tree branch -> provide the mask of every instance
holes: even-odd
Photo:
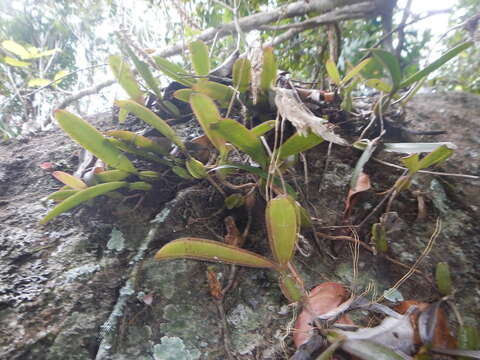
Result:
[[[305,15],[310,12],[322,12],[323,14],[298,24],[290,24],[292,28],[273,39],[268,43],[271,47],[291,38],[300,32],[337,21],[360,18],[370,15],[381,13],[382,9],[392,0],[313,0],[307,1],[301,0],[277,8],[272,10],[262,12],[239,19],[236,24],[233,22],[203,31],[196,39],[208,42],[216,38],[218,39],[232,34],[236,34],[239,28],[243,33],[259,29],[268,24],[286,18]],[[63,100],[56,108],[65,108],[73,102],[85,96],[94,94],[104,88],[113,84],[115,80],[110,79],[87,89],[85,89]],[[184,51],[184,46],[180,44],[172,46],[163,50],[156,51],[152,56],[170,57],[178,54]]]

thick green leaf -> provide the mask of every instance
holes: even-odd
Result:
[[[39,78],[35,78],[30,80],[29,79],[27,86],[30,87],[41,87],[49,85],[52,81],[48,79]]]
[[[263,135],[269,131],[275,128],[276,120],[269,120],[264,122],[250,130],[251,133],[255,136],[259,137]]]
[[[113,130],[105,133],[107,136],[111,136],[117,139],[125,142],[144,150],[149,151],[162,155],[168,155],[171,147],[170,141],[165,138],[161,138],[166,140],[162,142],[156,142],[150,139],[138,134],[129,131],[121,130]]]
[[[273,262],[266,258],[249,251],[233,246],[214,241],[198,238],[190,238],[188,237],[175,240],[166,244],[155,254],[155,259],[159,260],[172,259],[187,258],[199,260],[217,262],[234,264],[244,266],[262,268],[275,268],[276,266]]]
[[[230,210],[234,208],[237,208],[245,204],[245,198],[241,194],[235,193],[237,194],[232,194],[225,198],[224,202],[226,207]]]
[[[297,283],[292,275],[288,273],[282,273],[279,277],[279,284],[283,294],[290,302],[297,302],[302,300],[304,293],[301,284]]]
[[[151,153],[145,150],[139,149],[132,145],[123,141],[113,138],[109,138],[106,140],[116,148],[124,152],[130,153],[144,158],[163,165],[171,166],[170,162]]]
[[[81,190],[59,190],[49,195],[46,199],[47,200],[62,201],[71,196],[75,194]]]
[[[273,52],[273,47],[265,47],[263,54],[263,65],[261,74],[260,79],[260,88],[263,93],[269,90],[272,84],[276,80],[277,72],[277,66]]]
[[[408,156],[404,157],[401,158],[401,162],[405,165],[404,166],[408,168],[411,174],[416,173],[419,169],[420,171],[419,160],[419,155],[416,153]]]
[[[184,150],[185,146],[180,138],[176,134],[174,130],[162,119],[150,110],[147,108],[130,100],[124,100],[122,101],[116,101],[116,103],[120,108],[125,109],[134,114],[141,119],[147,123],[152,126],[181,149]]]
[[[157,181],[161,179],[161,174],[157,172],[153,171],[140,171],[138,174],[139,178],[146,181]]]
[[[225,164],[216,167],[209,171],[213,171],[225,169],[239,169],[247,171],[258,176],[264,180],[267,180],[269,177],[267,172],[261,168],[247,165],[239,164]],[[297,197],[297,193],[295,191],[290,185],[286,183],[285,185],[287,193],[294,199]],[[283,184],[278,177],[274,177],[273,181],[274,185],[281,188]]]
[[[192,157],[191,157],[186,160],[185,164],[191,176],[197,179],[202,179],[207,177],[207,172],[203,163],[196,159]]]
[[[275,260],[282,265],[286,266],[294,254],[296,242],[297,243],[299,226],[295,202],[289,196],[280,196],[269,201],[266,210],[266,220],[268,236],[270,244]]]
[[[196,40],[198,41],[190,42],[189,46],[191,57],[192,64],[196,74],[199,76],[208,76],[210,70],[210,66],[209,53],[207,45],[201,40]]]
[[[2,62],[7,63],[5,64],[13,66],[18,67],[25,67],[31,65],[31,63],[23,61],[7,56],[5,56],[4,58],[3,56]]]
[[[284,159],[290,156],[303,152],[316,146],[324,141],[324,139],[310,131],[306,136],[301,135],[297,132],[297,133],[293,135],[282,144],[278,150],[280,159]]]
[[[445,296],[452,294],[452,289],[453,289],[451,276],[450,273],[449,266],[447,262],[439,262],[436,267],[435,278],[436,285],[440,293]]]
[[[197,119],[200,124],[206,135],[214,146],[222,153],[226,152],[225,142],[224,138],[215,131],[210,126],[223,120],[214,102],[205,94],[196,93],[191,95],[190,100],[190,104],[195,114]]]
[[[400,65],[397,58],[392,54],[387,51],[380,49],[371,49],[370,51],[375,58],[386,67],[389,73],[392,80],[393,87],[392,91],[396,91],[399,87],[402,79],[402,75]]]
[[[376,250],[380,253],[385,253],[388,249],[388,244],[387,240],[385,227],[380,223],[376,223],[372,225],[371,233],[372,235],[372,239],[375,245]]]
[[[131,173],[137,173],[137,170],[125,155],[105,139],[105,137],[92,126],[80,118],[72,114],[65,110],[55,110],[55,117],[62,128],[69,136],[83,147],[112,167]]]
[[[125,43],[123,48],[126,53],[132,60],[138,72],[142,77],[151,90],[154,92],[158,99],[162,99],[163,97],[158,82],[153,75],[149,68],[148,64],[138,58],[134,51]]]
[[[194,179],[193,178],[188,171],[184,168],[178,166],[174,166],[173,165],[172,170],[175,174],[181,178],[188,180]]]
[[[370,87],[374,88],[378,90],[386,93],[390,93],[392,90],[392,86],[379,79],[370,79],[366,81],[366,85]]]
[[[215,82],[202,80],[193,85],[192,88],[194,90],[207,95],[211,98],[218,101],[221,107],[226,107],[230,104],[231,100],[235,95],[234,91],[231,87]]]
[[[100,173],[95,173],[95,177],[98,181],[99,182],[104,183],[108,182],[121,181],[125,179],[129,176],[129,173],[125,172],[121,170],[106,170],[108,171],[98,172]]]
[[[448,144],[444,144],[446,145],[442,145],[430,153],[420,160],[419,164],[420,170],[442,162],[449,158],[453,153],[457,146],[451,146]]]
[[[418,153],[431,152],[441,146],[444,146],[448,148],[453,150],[457,148],[454,143],[448,142],[438,142],[434,143],[384,143],[384,150],[390,152],[405,153],[409,154]]]
[[[465,325],[460,327],[457,335],[458,339],[458,348],[462,350],[480,350],[480,335],[478,331],[475,327]],[[466,357],[462,357],[458,360],[465,360],[470,359]]]
[[[341,84],[340,74],[337,67],[335,63],[332,59],[329,58],[326,62],[325,67],[326,65],[326,70],[330,79],[334,84],[339,85]]]
[[[238,58],[234,64],[233,69],[233,84],[235,88],[241,93],[246,92],[250,88],[251,76],[251,64],[249,60],[245,58]]]
[[[113,74],[119,83],[128,95],[135,101],[139,103],[143,103],[143,93],[140,88],[130,67],[126,62],[124,62],[120,56],[113,55],[109,57],[109,64]]]
[[[190,100],[190,96],[195,92],[191,89],[178,89],[180,90],[176,90],[173,94],[174,97],[180,100],[188,103]]]
[[[195,82],[187,72],[180,66],[160,57],[154,57],[155,62],[159,70],[163,72],[165,75],[178,82],[190,88]]]
[[[363,360],[404,360],[405,358],[401,356],[389,348],[383,345],[378,344],[368,340],[347,340],[340,346],[343,350],[356,357]]]
[[[25,47],[18,43],[12,40],[6,40],[2,42],[2,47],[12,53],[16,55],[22,59],[29,59],[30,57],[30,53]]]
[[[129,184],[126,182],[111,182],[108,183],[96,185],[80,191],[64,200],[50,211],[40,222],[40,224],[44,224],[60,214],[65,212],[91,199],[104,194],[108,192],[116,190]]]
[[[87,184],[86,184],[80,179],[74,176],[69,174],[62,171],[54,171],[52,174],[55,178],[63,183],[73,189],[80,190],[87,188]]]
[[[372,59],[373,58],[368,58],[364,60],[363,60],[347,73],[347,74],[342,80],[340,85],[343,86],[347,84],[349,80],[358,75],[365,67],[371,63]]]
[[[417,72],[405,80],[400,84],[400,87],[406,87],[418,81],[427,76],[434,71],[453,58],[472,45],[473,43],[471,40],[466,42],[462,43],[457,46],[453,48],[433,62],[425,68]]]
[[[136,181],[138,182],[129,183],[128,185],[128,189],[130,190],[134,190],[149,191],[152,189],[152,185],[146,182],[140,181]]]
[[[225,139],[239,149],[247,154],[262,167],[265,168],[268,162],[268,158],[263,146],[259,138],[255,136],[246,128],[241,124],[234,120],[230,119],[225,119],[211,125],[211,129],[219,133]]]

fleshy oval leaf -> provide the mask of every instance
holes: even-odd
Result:
[[[283,266],[286,266],[291,259],[293,257],[298,236],[297,234],[299,226],[296,206],[293,200],[287,196],[280,196],[269,201],[266,210],[266,221],[269,241],[275,260]]]
[[[136,103],[130,100],[125,100],[121,101],[116,101],[116,103],[120,108],[125,109],[134,114],[141,119],[147,123],[152,126],[167,138],[180,148],[184,150],[185,146],[182,141],[177,135],[173,129],[162,119],[146,107]]]
[[[111,70],[118,82],[129,96],[135,101],[143,104],[143,94],[133,72],[128,64],[122,60],[120,56],[113,55],[109,57],[109,63]]]
[[[62,129],[75,141],[83,147],[112,167],[131,173],[137,173],[137,170],[130,161],[120,150],[115,147],[97,130],[87,122],[65,110],[55,110],[55,117]]]
[[[185,258],[208,261],[234,264],[242,266],[262,268],[275,268],[276,265],[268,259],[249,251],[238,248],[238,247],[200,238],[181,238],[168,243],[159,250],[155,255],[155,259],[160,260]]]
[[[91,199],[117,189],[127,186],[129,184],[126,182],[112,182],[108,183],[96,185],[80,191],[69,197],[56,206],[50,211],[47,214],[40,222],[40,224],[44,224],[59,215]]]
[[[211,129],[211,125],[219,122],[223,120],[222,119],[218,109],[212,99],[211,99],[205,94],[196,93],[191,95],[190,100],[190,104],[194,112],[197,119],[205,133],[213,145],[222,153],[226,151],[225,142],[224,138],[216,132]]]
[[[223,138],[239,149],[247,154],[263,168],[265,168],[269,159],[259,138],[255,136],[245,127],[243,125],[232,119],[223,119],[222,121],[212,124],[211,129],[218,132]]]
[[[326,64],[325,64],[328,75],[333,83],[337,85],[340,85],[341,80],[340,78],[340,74],[338,70],[337,66],[333,60],[329,58],[326,62]]]
[[[305,151],[316,146],[324,141],[323,138],[310,131],[309,131],[307,135],[305,136],[297,132],[297,133],[293,135],[282,144],[278,150],[280,159],[284,159],[288,157]]]
[[[87,184],[86,184],[80,179],[74,176],[69,174],[62,171],[54,171],[52,174],[55,178],[71,188],[77,190],[81,190],[87,188]]]
[[[200,81],[191,87],[193,90],[207,95],[218,102],[223,109],[228,106],[235,94],[234,90],[230,87],[220,83],[209,81]]]
[[[273,47],[266,47],[263,52],[263,66],[260,78],[260,89],[264,92],[268,91],[273,83],[276,79],[277,73],[277,66],[273,52]]]
[[[136,133],[124,130],[113,130],[106,132],[106,136],[111,136],[119,140],[124,141],[141,149],[149,151],[162,155],[168,155],[171,147],[171,143],[165,138],[160,138],[165,141],[160,142],[156,142],[150,139]]]
[[[207,45],[201,40],[196,40],[198,41],[190,42],[189,46],[191,57],[192,64],[196,74],[199,76],[208,76],[210,70],[210,66],[209,53]]]
[[[241,93],[246,92],[250,88],[251,76],[251,64],[249,60],[245,58],[238,58],[234,64],[233,69],[233,84],[236,89]]]

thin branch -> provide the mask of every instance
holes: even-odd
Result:
[[[428,174],[442,176],[446,176],[457,177],[476,180],[480,180],[480,176],[470,175],[466,174],[452,173],[439,172],[433,171],[424,170],[420,170],[417,172]],[[408,170],[407,168],[391,163],[376,158],[372,158],[374,161],[384,165],[403,170]]]
[[[236,21],[203,31],[196,39],[208,42],[215,38],[219,39],[228,35],[236,34],[238,28],[245,33],[250,31],[259,29],[264,25],[277,21],[280,18],[290,18],[304,15],[310,12],[320,12],[323,14],[299,24],[294,24],[295,29],[291,29],[285,33],[278,36],[268,43],[270,46],[274,46],[293,37],[297,34],[308,29],[342,20],[353,19],[359,18],[378,13],[382,10],[382,6],[387,0],[372,0],[368,1],[356,0],[311,0],[308,2],[302,0],[281,6],[273,10],[266,11],[241,18]],[[60,108],[64,108],[73,102],[85,96],[94,94],[102,89],[115,83],[116,80],[110,79],[84,90],[65,99],[56,107]],[[185,50],[183,44],[178,44],[155,52],[152,56],[170,57],[181,53]]]

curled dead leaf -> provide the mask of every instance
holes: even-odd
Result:
[[[349,214],[351,210],[352,204],[352,200],[356,194],[369,190],[371,188],[371,184],[369,176],[365,173],[361,172],[358,177],[355,186],[349,190],[347,197],[345,201],[345,209],[344,213]]]
[[[304,343],[309,340],[313,333],[313,328],[310,324],[316,317],[333,311],[348,299],[349,294],[345,287],[341,284],[333,282],[325,282],[315,287],[309,294],[304,303],[303,309],[296,321],[293,337],[294,343],[297,348]],[[339,323],[353,325],[353,323],[348,316],[342,316],[337,322]]]
[[[333,124],[322,118],[316,116],[302,103],[298,101],[293,90],[276,87],[275,89],[275,103],[279,112],[283,118],[288,119],[295,127],[300,134],[306,136],[310,130],[317,135],[321,137],[325,140],[340,145],[348,145],[347,141],[346,141],[334,133],[332,128]]]
[[[421,312],[414,312],[410,317],[411,322],[415,330],[414,339],[414,343],[419,346],[423,345],[425,341],[429,341],[432,347],[445,348],[456,348],[456,339],[452,336],[448,326],[448,321],[446,313],[441,307],[434,304],[430,304],[413,300],[408,300],[402,302],[394,308],[395,310],[403,314],[412,306],[416,306]],[[420,334],[425,332],[424,328],[433,325],[434,327],[433,333],[428,335],[429,339],[425,339],[425,334]]]

